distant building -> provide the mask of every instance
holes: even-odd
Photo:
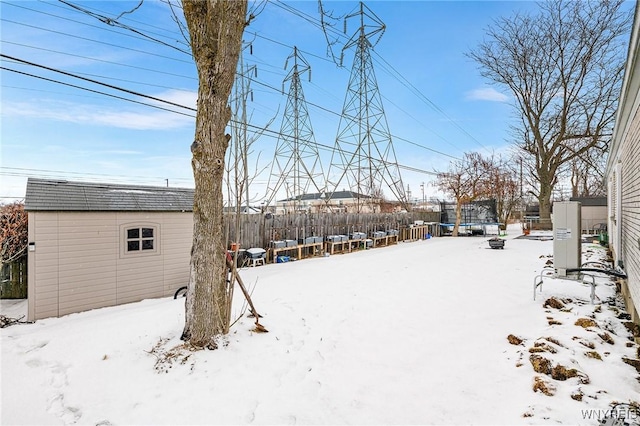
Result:
[[[624,268],[628,276],[621,289],[633,321],[640,325],[640,163],[640,68],[637,64],[640,60],[640,2],[636,2],[635,14],[622,89],[619,102],[606,170],[606,176],[608,188],[608,231],[609,243],[616,265]]]
[[[275,214],[284,214],[305,211],[311,213],[321,213],[325,212],[344,213],[377,213],[381,212],[383,203],[380,199],[346,190],[342,191],[337,191],[329,194],[325,193],[311,193],[276,201]]]

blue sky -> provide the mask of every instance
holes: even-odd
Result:
[[[194,131],[194,111],[161,103],[71,76],[78,76],[194,108],[198,81],[195,68],[184,39],[164,2],[145,0],[137,10],[116,20],[129,29],[104,24],[94,16],[115,17],[136,7],[139,1],[34,1],[8,0],[0,3],[2,55],[1,83],[1,140],[0,197],[5,201],[23,197],[27,176],[152,185],[193,187],[189,151]],[[476,64],[464,55],[484,37],[484,30],[497,17],[535,10],[535,3],[522,1],[374,1],[366,4],[387,26],[372,55],[375,72],[398,164],[428,171],[446,170],[450,160],[472,150],[485,154],[506,149],[512,115],[511,97],[480,77]],[[257,68],[252,100],[248,102],[250,125],[261,127],[274,120],[269,129],[279,132],[289,83],[282,94],[285,61],[296,45],[311,67],[311,82],[305,74],[302,83],[316,142],[333,147],[353,61],[353,49],[344,52],[344,67],[338,67],[327,55],[326,37],[318,27],[318,2],[269,2],[246,30],[244,39],[253,47],[244,49],[244,62]],[[258,170],[268,169],[278,140],[267,133],[254,142],[250,164]],[[413,197],[422,197],[420,184],[425,181],[425,197],[433,196],[432,175],[401,170],[404,186],[409,186]],[[323,6],[335,16],[343,16],[357,9],[358,2],[327,2]],[[330,34],[344,44],[359,26],[356,19],[347,21],[347,35],[342,34],[343,20],[336,21],[335,31]],[[251,185],[251,198],[260,202],[268,176],[263,174]],[[328,169],[331,152],[320,151],[324,169]],[[103,93],[147,104],[132,103]],[[335,52],[339,56],[342,45],[336,45]]]

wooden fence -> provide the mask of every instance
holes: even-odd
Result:
[[[439,212],[413,212],[409,213],[373,213],[369,214],[333,213],[306,213],[279,215],[259,214],[226,215],[225,220],[228,231],[228,243],[237,242],[243,248],[257,247],[268,248],[270,241],[279,240],[300,240],[312,236],[325,237],[329,235],[348,235],[354,232],[363,232],[369,236],[375,231],[387,231],[393,229],[398,230],[402,235],[402,230],[406,229],[416,221],[433,222],[440,222]],[[235,223],[239,219],[239,228]]]
[[[14,262],[1,264],[0,271],[0,299],[22,299],[27,298],[27,256],[24,256]]]

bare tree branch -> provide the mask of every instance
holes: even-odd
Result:
[[[593,2],[551,0],[539,3],[540,11],[534,15],[522,14],[496,20],[487,31],[487,39],[467,55],[478,63],[481,75],[498,85],[505,86],[513,93],[515,101],[514,107],[518,116],[517,136],[514,142],[525,159],[536,183],[541,219],[549,219],[551,197],[559,176],[569,168],[569,164],[576,159],[588,157],[591,150],[605,148],[609,143],[623,72],[631,15],[621,9],[624,0]]]

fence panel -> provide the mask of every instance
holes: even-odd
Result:
[[[367,214],[345,213],[304,213],[280,215],[258,214],[224,215],[225,225],[228,230],[228,246],[233,242],[240,243],[241,248],[260,247],[267,249],[271,240],[299,240],[312,236],[324,237],[339,234],[348,235],[354,232],[365,232],[368,236],[375,231],[386,231],[392,229],[400,230],[408,227],[417,220],[428,222],[440,222],[439,212],[413,212],[411,213],[373,213]],[[235,223],[239,221],[239,228]]]
[[[23,257],[10,263],[3,263],[0,269],[0,299],[22,299],[27,298],[27,256],[23,256]]]

